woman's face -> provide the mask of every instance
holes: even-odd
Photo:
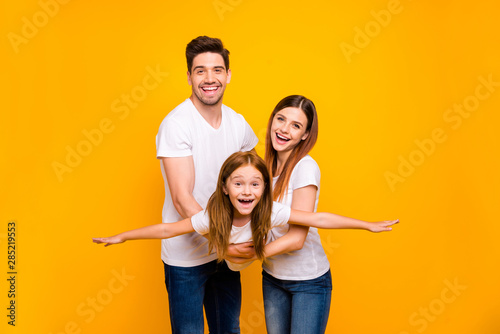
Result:
[[[228,195],[231,202],[234,208],[234,218],[243,218],[247,217],[250,218],[251,213],[257,205],[261,198],[265,188],[265,183],[262,174],[252,165],[245,165],[238,168],[229,176],[223,189],[225,194]]]
[[[301,141],[306,139],[309,133],[306,131],[307,127],[307,117],[301,109],[293,107],[287,107],[277,112],[272,120],[270,136],[273,148],[279,153],[291,152]]]

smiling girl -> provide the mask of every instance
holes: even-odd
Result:
[[[215,192],[209,200],[206,210],[200,212],[191,217],[178,222],[157,224],[121,233],[111,237],[103,238],[93,238],[94,243],[103,243],[107,246],[124,242],[128,240],[145,239],[165,239],[192,232],[207,236],[209,241],[209,251],[215,250],[219,261],[225,260],[228,244],[245,242],[253,240],[256,254],[259,259],[264,260],[264,248],[268,238],[268,233],[271,228],[285,225],[289,220],[296,224],[330,229],[339,228],[365,229],[374,232],[390,231],[397,221],[381,221],[372,223],[336,215],[331,213],[313,213],[291,210],[288,206],[278,203],[273,204],[272,193],[272,180],[264,162],[255,152],[236,152],[227,159],[221,168]],[[240,270],[249,264],[241,265],[227,261],[229,267],[233,270]]]

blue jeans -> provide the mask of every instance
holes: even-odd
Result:
[[[268,334],[319,334],[325,332],[329,314],[332,286],[330,269],[327,273],[315,279],[301,281],[289,280],[281,280],[274,277],[263,271],[263,290],[266,325]]]
[[[210,333],[221,334],[240,333],[239,320],[241,305],[241,292],[240,273],[229,270],[225,262],[218,263],[214,261],[194,267],[183,267],[171,266],[164,263],[165,282],[168,294],[172,334],[204,334],[203,306],[204,306]]]

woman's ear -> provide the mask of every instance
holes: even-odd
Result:
[[[306,132],[302,137],[301,140],[304,140],[308,137],[309,133],[310,132]]]
[[[224,184],[222,188],[225,195],[228,195],[228,192],[225,185]]]

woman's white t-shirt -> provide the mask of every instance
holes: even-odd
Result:
[[[278,202],[274,202],[273,205],[271,217],[271,228],[287,225],[290,215],[291,208]],[[229,242],[231,244],[237,244],[252,241],[252,235],[251,222],[249,222],[242,227],[232,226]],[[204,235],[209,233],[209,219],[207,211],[203,210],[191,217],[191,222],[194,229],[198,234]],[[226,260],[226,262],[229,268],[234,271],[239,271],[249,266],[253,262],[249,262],[242,264],[237,264]]]
[[[263,264],[263,269],[273,277],[284,280],[307,280],[316,278],[326,273],[330,267],[329,262],[322,246],[320,237],[316,228],[310,228],[302,249],[279,255],[268,258]],[[293,190],[312,185],[317,187],[316,201],[314,211],[316,211],[319,197],[320,187],[320,172],[319,167],[315,161],[308,154],[298,162],[292,172],[286,193],[280,203],[290,207],[292,203]],[[270,233],[270,242],[288,233],[289,224],[273,228]],[[277,182],[277,176],[272,181]]]

